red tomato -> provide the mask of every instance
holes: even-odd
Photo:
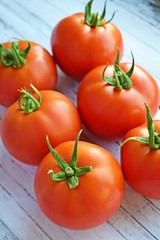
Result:
[[[41,93],[42,100],[38,109],[32,112],[27,114],[19,108],[17,101],[8,108],[4,114],[2,119],[1,128],[1,133],[2,141],[7,150],[18,160],[25,163],[35,165],[39,164],[42,158],[49,152],[45,139],[47,134],[49,137],[51,142],[54,147],[59,144],[65,141],[69,140],[73,140],[81,128],[81,123],[80,118],[78,112],[76,108],[69,98],[64,95],[63,94],[53,90],[43,90],[39,92]],[[33,96],[36,97],[34,93]]]
[[[145,122],[145,111],[144,102],[148,104],[148,105],[151,110],[152,116],[154,116],[158,110],[159,100],[159,88],[156,82],[152,76],[146,71],[139,66],[135,65],[132,75],[130,77],[131,83],[132,81],[132,86],[125,88],[125,87],[120,90],[115,89],[115,87],[105,81],[103,77],[103,72],[106,66],[102,65],[90,71],[82,80],[79,87],[77,101],[78,109],[80,113],[82,121],[84,124],[91,132],[100,137],[108,139],[117,139],[123,137],[126,132],[130,129],[139,126]],[[105,75],[109,78],[114,78],[114,66],[110,64],[105,71]],[[123,74],[128,72],[131,67],[131,63],[120,63],[119,67],[121,68]],[[120,80],[124,80],[120,73]]]
[[[63,71],[72,78],[80,81],[84,75],[97,66],[104,64],[113,64],[115,60],[117,53],[117,47],[121,52],[123,55],[123,41],[121,33],[117,27],[109,21],[107,24],[103,13],[101,21],[97,19],[98,23],[93,25],[95,14],[89,14],[90,21],[86,19],[86,10],[85,13],[77,13],[67,17],[63,19],[54,27],[51,38],[51,45],[53,54],[57,63],[62,70]],[[91,4],[91,0],[87,5]]]
[[[79,141],[77,158],[78,162],[74,168],[74,172],[73,176],[66,176],[60,175],[60,177],[66,177],[67,180],[59,181],[52,180],[51,176],[47,172],[53,170],[56,176],[61,170],[61,169],[53,157],[51,153],[50,153],[43,159],[38,167],[35,177],[35,192],[39,206],[46,216],[55,223],[63,227],[73,229],[86,229],[94,227],[106,221],[117,211],[121,204],[124,192],[124,178],[119,163],[110,152],[94,144],[82,141]],[[65,162],[65,164],[71,162],[74,145],[74,141],[67,141],[57,146],[54,150]],[[77,168],[82,168],[90,165],[91,169],[92,170],[79,177],[78,185],[70,189],[67,182],[73,177],[77,176]]]
[[[12,65],[6,66],[0,62],[0,104],[7,107],[17,100],[20,96],[20,92],[18,90],[25,87],[28,89],[31,83],[39,90],[46,89],[54,89],[56,85],[57,81],[57,72],[55,63],[53,58],[45,48],[36,43],[30,42],[31,47],[28,53],[24,57],[22,53],[27,47],[29,42],[20,40],[20,41],[12,43],[11,42],[5,43],[3,45],[5,49],[9,49],[12,44],[12,51],[16,49],[19,55],[19,59],[13,53],[12,57],[15,61],[10,61],[10,56],[8,56],[8,61],[6,62]],[[2,53],[2,46],[1,44],[0,52]]]
[[[124,176],[129,185],[137,192],[147,197],[156,199],[160,199],[160,123],[159,119],[154,121],[154,126],[159,135],[157,139],[159,145],[159,149],[151,149],[149,145],[135,140],[130,140],[125,143],[121,148],[121,163]],[[136,128],[132,129],[125,135],[124,140],[130,137],[134,137],[135,136],[144,138],[148,138],[148,131],[147,126],[148,125],[144,124]]]

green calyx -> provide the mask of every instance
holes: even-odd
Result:
[[[20,109],[22,110],[27,114],[32,113],[32,112],[37,110],[40,106],[42,99],[40,92],[31,84],[32,85],[30,85],[33,90],[37,95],[37,98],[32,95],[29,90],[23,89],[20,90],[20,91],[22,94],[18,100],[18,104]]]
[[[156,150],[160,148],[160,133],[158,133],[154,127],[154,123],[152,118],[151,115],[149,108],[147,105],[148,104],[145,104],[146,110],[147,126],[148,131],[149,135],[148,137],[143,137],[137,136],[128,138],[120,144],[119,148],[121,147],[127,142],[131,140],[133,140],[141,142],[145,144],[148,144],[150,148],[150,149],[155,150]]]
[[[56,152],[52,147],[49,141],[49,139],[50,138],[46,137],[47,144],[53,157],[61,169],[63,171],[56,173],[54,173],[53,170],[49,170],[48,173],[51,177],[52,180],[57,181],[65,181],[67,182],[70,189],[72,189],[78,186],[79,182],[79,177],[91,171],[93,167],[89,166],[79,167],[77,166],[78,150],[78,142],[81,132],[82,131],[80,131],[77,136],[74,147],[70,163],[65,162]]]
[[[85,23],[91,27],[95,28],[101,26],[102,26],[112,21],[113,17],[114,19],[115,11],[113,14],[110,20],[107,21],[103,18],[105,18],[106,10],[106,2],[105,2],[103,11],[101,16],[100,17],[98,13],[91,13],[91,9],[93,1],[94,0],[90,0],[86,5],[85,10]]]
[[[1,44],[0,45],[0,61],[4,66],[9,67],[7,66],[12,66],[14,68],[19,68],[26,64],[26,57],[30,50],[31,46],[29,41],[28,40],[28,45],[25,50],[21,51],[20,52],[18,42],[13,42],[10,47],[11,48],[7,49]]]
[[[120,67],[120,54],[118,49],[118,53],[114,64],[114,73],[113,78],[108,78],[110,77],[105,76],[105,70],[106,70],[108,66],[107,65],[103,72],[103,78],[106,83],[111,85],[115,87],[114,88],[115,90],[119,90],[126,89],[132,87],[132,82],[130,78],[133,72],[134,68],[134,57],[132,53],[131,52],[132,58],[132,65],[129,71],[126,74]]]

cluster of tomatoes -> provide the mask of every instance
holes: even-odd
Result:
[[[94,227],[109,219],[119,207],[122,201],[124,192],[124,179],[138,192],[148,197],[160,199],[160,164],[159,160],[160,136],[160,122],[152,120],[158,109],[160,93],[158,85],[152,76],[139,66],[135,65],[133,54],[131,63],[127,62],[123,63],[120,62],[123,52],[123,40],[122,35],[118,28],[111,23],[112,17],[109,21],[105,20],[105,5],[101,16],[91,12],[92,0],[86,4],[85,12],[72,15],[61,20],[52,31],[51,44],[53,56],[43,47],[33,42],[20,40],[15,42],[9,42],[0,45],[0,104],[7,108],[2,118],[1,127],[1,135],[2,141],[8,152],[18,160],[27,164],[38,165],[35,177],[35,192],[39,206],[49,219],[61,226],[74,229],[85,229]],[[83,141],[79,141],[82,123],[94,134],[102,138],[111,140],[124,139],[121,148],[121,166],[113,155],[108,151],[97,145]],[[77,108],[67,96],[55,90],[58,77],[56,64],[60,67],[62,71],[75,80],[79,81],[77,96]]]

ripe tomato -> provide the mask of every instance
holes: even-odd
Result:
[[[86,5],[86,9],[84,13],[77,13],[67,17],[63,19],[54,27],[51,38],[51,45],[53,54],[57,63],[62,70],[63,71],[72,78],[80,81],[85,74],[97,66],[104,64],[113,64],[115,60],[117,53],[117,48],[119,48],[122,56],[123,52],[123,41],[121,33],[119,29],[113,24],[109,21],[107,22],[104,17],[105,17],[105,5],[104,7],[103,14],[100,16],[94,13],[91,13],[91,9],[92,1],[88,1],[90,2]]]
[[[109,65],[106,69],[106,65],[99,66],[88,73],[81,81],[78,91],[77,103],[79,112],[83,123],[91,132],[100,137],[108,139],[115,139],[122,138],[129,129],[139,126],[145,122],[145,112],[144,101],[148,104],[151,110],[152,116],[154,116],[158,110],[159,100],[159,88],[154,78],[146,71],[139,66],[129,63],[119,63],[116,59],[115,65]]]
[[[147,197],[156,199],[160,199],[160,160],[160,120],[151,121],[148,117],[148,127],[146,123],[136,128],[134,128],[127,132],[124,138],[124,144],[121,148],[121,163],[124,176],[129,185],[137,192]]]
[[[7,150],[18,160],[27,164],[36,165],[40,162],[43,157],[49,152],[45,139],[47,134],[50,138],[51,142],[54,147],[59,144],[65,141],[69,140],[73,140],[81,128],[81,123],[78,111],[70,99],[61,93],[53,90],[42,90],[39,92],[42,99],[43,100],[39,101],[39,96],[37,101],[34,101],[37,97],[34,92],[32,99],[26,92],[28,92],[24,90],[22,99],[26,105],[19,103],[21,107],[20,109],[17,101],[8,108],[4,114],[2,118],[1,129],[1,133],[2,141]],[[27,109],[29,104],[31,105],[31,109]],[[35,105],[35,109],[31,110]],[[27,107],[23,111],[23,107]]]
[[[79,141],[78,146],[78,152],[74,150],[77,147],[74,141],[68,141],[59,145],[53,150],[50,145],[51,152],[43,159],[38,167],[35,177],[35,181],[34,184],[37,201],[41,209],[48,218],[55,223],[63,227],[73,229],[86,229],[94,227],[108,220],[120,206],[124,192],[124,178],[120,166],[118,162],[111,153],[97,145],[82,141]],[[59,164],[59,158],[62,159],[61,164]],[[55,161],[57,153],[58,155],[58,160]]]
[[[0,52],[1,56],[0,63],[0,104],[8,107],[20,97],[20,93],[18,90],[25,87],[28,89],[31,83],[39,90],[46,89],[54,89],[56,85],[57,81],[57,71],[55,63],[53,58],[47,50],[38,44],[36,43],[19,40],[20,41],[14,42],[8,42],[0,45]]]

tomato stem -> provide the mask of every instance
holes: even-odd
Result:
[[[19,68],[26,64],[26,57],[30,50],[31,46],[29,41],[28,40],[28,45],[25,50],[21,51],[20,52],[18,42],[13,42],[10,48],[8,49],[6,49],[1,43],[0,46],[0,61],[4,66],[9,67],[7,66],[12,66],[14,68]]]
[[[150,111],[147,105],[148,104],[145,104],[147,113],[147,124],[149,135],[149,143],[148,143],[150,147],[150,149],[156,149],[160,148],[160,133],[158,133],[154,127],[154,123],[152,118],[151,115]]]
[[[42,99],[40,92],[31,84],[30,85],[31,87],[37,95],[38,97],[39,98],[35,98],[29,91],[30,90],[22,89],[20,91],[22,94],[18,100],[18,104],[20,109],[22,110],[27,114],[31,113],[32,112],[37,110],[40,106]]]
[[[85,9],[85,23],[91,27],[95,28],[101,26],[102,26],[112,21],[113,17],[114,19],[115,12],[113,13],[111,18],[107,21],[103,18],[105,18],[106,10],[106,5],[107,1],[105,1],[104,7],[101,15],[100,17],[98,13],[91,13],[91,9],[93,1],[94,0],[91,0],[86,4]]]
[[[123,89],[126,89],[132,87],[132,82],[130,78],[133,72],[134,68],[134,57],[131,51],[132,59],[132,65],[129,71],[126,74],[120,67],[120,56],[119,49],[117,55],[114,65],[113,74],[113,78],[112,78],[105,76],[105,72],[108,66],[106,66],[103,72],[102,76],[104,80],[104,81],[113,86],[114,86],[114,89],[120,91]]]
[[[79,182],[79,177],[91,171],[93,167],[89,166],[79,167],[77,166],[78,154],[78,143],[81,132],[82,131],[80,131],[77,136],[76,139],[72,155],[70,163],[65,162],[56,152],[52,147],[49,140],[48,136],[46,136],[46,141],[52,155],[55,160],[61,169],[63,171],[56,173],[54,173],[53,170],[49,170],[48,173],[52,179],[52,180],[57,181],[67,181],[69,188],[72,189],[78,186]]]
[[[125,143],[131,140],[133,140],[141,142],[145,144],[148,144],[150,148],[151,149],[155,150],[160,148],[160,133],[158,133],[154,127],[154,123],[152,118],[151,115],[149,108],[147,105],[148,104],[145,104],[146,110],[147,126],[148,131],[149,135],[149,137],[145,137],[137,136],[130,137],[123,141],[119,146],[119,148],[123,146]]]

